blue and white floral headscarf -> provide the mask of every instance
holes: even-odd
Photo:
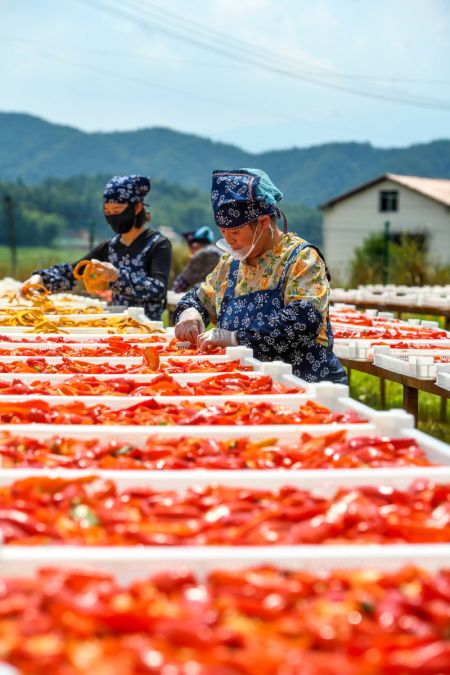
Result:
[[[104,203],[135,204],[139,202],[143,202],[150,191],[151,187],[151,183],[150,178],[136,175],[131,175],[127,176],[116,176],[109,180],[104,189],[103,198]]]
[[[217,226],[222,229],[234,229],[239,228],[263,215],[271,215],[275,213],[280,217],[280,212],[276,204],[283,199],[283,194],[272,182],[267,174],[259,169],[245,169],[227,171],[215,170],[212,175],[212,183],[211,198],[214,215]]]

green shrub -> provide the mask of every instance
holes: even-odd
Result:
[[[389,253],[386,283],[405,285],[444,284],[450,283],[450,266],[440,265],[430,260],[429,256],[417,240],[406,232],[401,238],[401,244],[389,241]],[[355,254],[350,263],[350,273],[349,286],[354,287],[364,284],[384,283],[385,253],[384,249],[385,245],[383,235],[373,234],[366,239],[362,246],[355,250]]]

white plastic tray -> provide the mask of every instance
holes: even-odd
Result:
[[[380,311],[377,309],[369,309],[362,311],[356,309],[356,305],[354,305],[343,303],[334,303],[330,308],[330,317],[336,318],[343,317],[368,317],[374,319],[392,320],[399,321],[395,316],[393,312],[388,312]]]
[[[100,319],[111,318],[111,316],[122,317],[133,317],[144,322],[149,322],[150,320],[146,317],[144,309],[141,307],[130,307],[117,314],[113,314],[107,311],[103,312],[98,312],[90,314],[80,314],[75,312],[72,314],[62,315],[58,313],[44,313],[43,315],[45,319],[53,322],[57,322],[62,319],[70,319],[76,321],[82,319]],[[25,307],[26,310],[33,311],[40,311],[39,307],[29,306],[31,305]],[[16,309],[16,307],[10,307],[7,309]],[[89,306],[89,302],[84,306]],[[77,309],[74,306],[73,309]],[[101,306],[100,309],[104,309]]]
[[[58,351],[61,347],[70,347],[72,354],[63,354],[59,357],[82,359],[104,358],[110,360],[111,357],[96,357],[96,350],[109,347],[107,342],[83,342],[79,341],[71,343],[39,342],[14,342],[0,341],[0,350],[34,350],[38,352],[46,350]],[[207,360],[213,363],[218,363],[238,359],[253,358],[253,350],[244,346],[227,347],[224,354],[210,354],[204,353],[196,355],[180,355],[165,351],[166,342],[162,342],[142,343],[142,349],[155,347],[160,348],[159,357],[162,361],[170,359],[183,360]],[[13,360],[23,360],[31,358],[56,358],[43,355],[29,355],[19,352],[18,354],[0,355],[0,362],[6,359]],[[129,340],[128,336],[123,342],[138,349],[140,342]],[[292,372],[292,367],[279,361],[273,363],[284,364],[284,373]],[[93,354],[78,356],[76,352],[87,349]],[[119,355],[112,358],[138,358]]]
[[[350,323],[341,322],[337,320],[331,321],[333,329],[342,329],[361,332],[377,331],[382,332],[391,329],[406,333],[410,329],[415,328],[419,333],[423,333],[424,337],[429,336],[431,339],[436,333],[441,331],[438,321],[430,321],[415,319],[409,319],[408,321],[388,322],[382,322],[378,325],[371,326],[357,325]],[[447,331],[447,337],[450,337],[450,335]]]
[[[391,285],[386,286],[376,285],[374,286],[363,286],[356,289],[347,290],[340,288],[335,288],[331,290],[330,299],[334,302],[356,303],[363,302],[367,303],[372,302],[376,305],[391,304],[402,304],[414,308],[419,309],[424,306],[434,306],[445,309],[450,308],[450,293],[448,287],[435,287],[431,286],[413,287],[400,286],[398,287]]]
[[[95,356],[97,349],[106,348],[110,345],[107,341],[103,342],[98,341],[101,336],[97,336],[96,341],[89,340],[83,341],[45,342],[20,341],[14,342],[0,341],[0,350],[20,350],[20,351],[32,349],[38,352],[50,349],[57,352],[59,348],[68,347],[73,351],[72,358],[79,358],[77,352],[87,349]],[[146,347],[159,347],[164,348],[168,342],[162,342],[142,343],[142,350]],[[139,347],[139,342],[129,340],[127,336],[123,343],[129,346]],[[21,353],[8,355],[16,358],[18,360],[22,358],[32,358],[32,357]],[[204,354],[203,358],[211,358]],[[160,352],[160,357],[165,355]],[[172,356],[169,354],[165,356]]]
[[[164,469],[163,473],[170,481],[172,476],[189,474],[188,481],[197,480],[201,476],[207,476],[210,482],[215,481],[239,483],[244,477],[253,485],[259,481],[258,476],[262,473],[270,477],[285,476],[284,481],[290,483],[293,474],[309,488],[321,487],[331,480],[338,485],[379,484],[393,479],[399,487],[403,487],[414,478],[428,477],[439,482],[450,481],[450,445],[414,429],[398,429],[396,433],[390,434],[391,438],[411,438],[421,447],[430,461],[439,466],[433,467],[402,467],[339,469],[261,470],[206,470],[196,469],[177,471]],[[304,432],[312,436],[322,436],[335,431],[337,427],[309,426],[306,432],[294,425],[249,427],[166,427],[163,433],[158,431],[153,434],[141,427],[124,427],[124,434],[118,432],[117,427],[102,427],[93,431],[91,427],[85,427],[75,434],[70,426],[64,427],[65,431],[56,432],[51,425],[20,426],[21,431],[11,430],[10,434],[42,441],[53,437],[87,440],[94,438],[104,442],[115,440],[143,448],[151,435],[168,438],[186,438],[191,437],[223,440],[248,436],[252,441],[273,438],[282,441],[298,441]],[[47,475],[62,475],[73,476],[94,473],[107,478],[135,480],[142,476],[146,479],[154,476],[161,482],[161,471],[139,470],[107,470],[91,467],[85,470],[57,468],[2,468],[0,456],[0,480],[10,476],[14,479],[43,472]],[[346,430],[348,439],[363,436],[385,436],[383,420],[375,419],[373,423],[363,428],[359,425],[338,425]],[[228,474],[238,474],[243,477],[233,478]],[[0,432],[5,429],[0,425]]]
[[[131,443],[142,447],[149,436],[158,436],[167,438],[193,437],[220,440],[247,437],[253,440],[273,438],[283,441],[296,441],[303,433],[319,437],[345,428],[349,438],[374,435],[394,438],[403,437],[414,438],[427,453],[430,460],[439,463],[445,463],[445,458],[450,451],[449,446],[444,443],[413,428],[413,418],[402,410],[374,411],[371,421],[366,423],[322,425],[320,424],[310,425],[185,425],[150,426],[86,425],[18,424],[10,425],[4,424],[0,425],[0,432],[8,432],[15,435],[39,439],[47,439],[55,436],[72,437],[82,440],[97,438],[102,441],[119,440],[124,443]]]
[[[0,577],[9,577],[13,575],[29,576],[41,567],[58,565],[67,568],[90,568],[114,574],[120,583],[129,583],[135,579],[146,578],[156,572],[189,568],[202,580],[210,571],[220,569],[241,569],[252,566],[270,565],[290,570],[304,569],[316,573],[325,573],[338,568],[350,569],[365,568],[393,571],[404,565],[413,564],[434,571],[448,567],[448,545],[430,544],[398,544],[394,545],[343,545],[251,547],[98,547],[57,546],[37,547],[8,546],[0,548]]]
[[[41,344],[55,345],[68,343],[75,345],[79,343],[94,344],[107,344],[108,339],[112,337],[122,337],[125,342],[132,344],[142,342],[154,335],[158,334],[158,343],[148,343],[148,346],[171,340],[173,336],[169,334],[163,328],[162,322],[152,322],[153,333],[114,333],[107,329],[99,329],[98,335],[94,333],[95,329],[88,329],[84,330],[78,329],[73,333],[33,333],[31,328],[24,332],[7,331],[8,335],[6,336],[6,332],[1,329],[5,327],[0,327],[0,341],[2,345],[7,346],[13,344],[24,346],[30,345]],[[2,334],[9,339],[2,341]],[[43,342],[35,342],[40,339]],[[25,333],[28,336],[24,339]],[[8,341],[12,338],[14,341]]]
[[[67,396],[7,395],[0,396],[0,401],[4,402],[42,400],[51,405],[64,404],[73,401],[84,402],[89,408],[101,403],[112,409],[122,409],[153,399],[162,404],[165,403],[173,405],[181,404],[186,401],[190,403],[201,402],[214,405],[224,405],[227,401],[256,403],[261,402],[269,402],[290,410],[297,410],[302,405],[311,400],[330,409],[334,412],[342,412],[351,410],[358,414],[361,418],[369,420],[386,416],[386,420],[392,420],[392,424],[403,425],[399,428],[409,428],[412,424],[412,417],[399,408],[388,411],[377,411],[347,396],[348,388],[344,385],[334,385],[330,383],[320,383],[313,386],[303,394],[291,394],[231,395],[227,398],[222,395],[196,396],[101,396],[77,396],[73,397]],[[105,375],[102,379],[118,377]],[[65,378],[56,374],[55,378]],[[201,381],[201,374],[196,374],[200,376],[197,381]],[[286,378],[295,376],[282,376]]]
[[[373,361],[374,349],[383,347],[383,345],[375,345],[379,340],[378,338],[362,339],[356,339],[354,340],[342,338],[335,338],[333,350],[337,357],[356,360],[369,361]],[[400,342],[406,342],[411,345],[411,349],[419,349],[422,345],[445,346],[450,346],[450,339],[437,339],[433,340],[429,339],[416,340],[407,338],[408,339],[382,339],[381,341],[388,346]],[[398,350],[393,348],[392,353],[395,354]]]
[[[277,394],[273,393],[260,395],[265,402],[274,395],[278,401],[280,396],[293,397],[303,396],[307,393],[309,397],[316,396],[317,391],[333,397],[337,395],[346,395],[348,391],[347,385],[335,385],[331,383],[308,383],[291,374],[277,373],[275,369],[270,367],[275,363],[264,364],[259,368],[259,362],[255,365],[259,369],[243,373],[251,379],[255,379],[264,374],[270,375],[275,382],[292,387],[299,387],[305,389],[305,394]],[[18,380],[28,384],[32,382],[49,382],[53,384],[60,383],[76,376],[89,376],[89,372],[75,373],[59,374],[47,373],[0,373],[0,382],[12,382]],[[159,374],[111,373],[109,374],[91,374],[90,376],[100,380],[130,379],[143,383],[150,383],[159,376]],[[215,377],[219,377],[224,373],[204,372],[195,372],[191,373],[179,373],[169,374],[171,378],[182,386],[193,382],[197,383]],[[142,359],[138,358],[121,359],[112,357],[108,360],[105,356],[101,361],[103,363],[131,365],[138,365],[142,363]],[[82,361],[90,363],[99,363],[100,360],[95,360],[85,357]],[[225,392],[220,397],[223,402],[225,397],[230,395]],[[49,359],[54,358],[56,364],[62,362],[56,357],[49,357]],[[235,401],[235,395],[232,396]]]
[[[253,357],[253,351],[245,347],[228,347],[225,355],[211,355],[205,354],[194,356],[179,356],[168,354],[160,354],[160,360],[165,361],[172,359],[184,361],[188,360],[203,361],[214,363],[226,362],[239,359],[243,365],[252,367],[256,370],[263,372],[263,365],[269,371],[282,374],[292,374],[292,366],[279,361],[263,363]],[[98,364],[125,365],[130,366],[143,364],[144,356],[95,356],[95,350],[92,356],[63,355],[59,356],[35,355],[0,355],[0,363],[11,363],[19,361],[32,361],[37,358],[49,365],[56,365],[74,360],[84,363]],[[38,343],[37,350],[44,349],[43,343]],[[85,345],[78,343],[77,347],[81,349]],[[29,345],[23,348],[30,349]],[[57,350],[57,345],[52,347]],[[48,343],[45,347],[51,347]],[[210,373],[215,371],[205,371]]]
[[[72,340],[77,333],[82,341],[86,335],[127,335],[135,329],[124,329],[123,332],[117,333],[113,326],[99,327],[94,327],[90,328],[85,326],[76,327],[74,326],[68,327],[64,326],[61,330],[64,330],[64,333],[47,333],[37,333],[33,331],[33,327],[25,326],[0,326],[0,334],[17,334],[20,340],[20,335],[29,334],[35,335],[55,336],[60,337],[63,335],[71,335]],[[164,328],[162,322],[147,322],[145,325],[149,332],[147,333],[140,333],[141,338],[150,334],[154,331]],[[109,314],[110,317],[115,315]]]
[[[169,290],[167,293],[167,304],[171,306],[176,306],[181,300],[184,297],[185,293],[178,293]]]
[[[88,306],[90,308],[96,307],[100,310],[106,310],[105,306],[97,306],[93,303],[77,304],[61,304],[53,303],[59,312],[52,313],[52,316],[58,315],[62,312],[65,317],[70,313],[80,316]],[[0,302],[0,315],[9,314],[9,310],[36,310],[41,311],[39,307],[30,302],[26,303],[22,302],[7,304]],[[103,312],[99,312],[94,314],[97,316],[103,316]]]
[[[76,314],[67,315],[51,314],[44,314],[44,318],[54,323],[60,323],[62,319],[69,319],[81,325],[83,321],[90,320],[108,320],[112,318],[129,317],[133,318],[145,325],[148,330],[164,329],[162,321],[152,321],[147,318],[141,307],[130,307],[122,313],[114,314],[108,312],[99,314],[84,315]],[[101,333],[105,331],[114,331],[114,327],[106,325],[103,327],[95,327],[89,328],[82,325],[69,327],[63,326],[62,329],[67,333],[77,332],[88,333]],[[6,334],[13,333],[21,334],[33,331],[33,326],[4,326],[0,325],[0,333]]]
[[[445,365],[446,370],[442,369],[443,364],[438,364],[437,369],[437,374],[436,385],[446,390],[450,391],[450,372],[447,365]]]
[[[316,435],[322,435],[332,430],[351,429],[357,436],[374,432],[393,437],[404,429],[412,429],[414,425],[413,417],[400,408],[387,411],[375,411],[350,398],[338,398],[333,401],[327,398],[326,402],[319,399],[319,403],[327,406],[333,411],[342,411],[353,410],[368,422],[354,423],[313,424],[291,425],[257,425],[253,426],[239,425],[169,425],[165,426],[157,425],[59,425],[30,423],[26,424],[1,424],[0,430],[25,435],[33,431],[47,431],[50,435],[63,434],[75,435],[78,437],[91,438],[93,433],[97,436],[125,439],[129,437],[129,432],[145,429],[147,435],[160,434],[166,437],[191,435],[199,437],[206,435],[210,438],[232,438],[238,436],[249,436],[253,438],[275,437],[281,439],[283,431],[296,429],[304,433],[312,433]],[[294,401],[283,399],[277,404],[287,409],[296,410],[300,404],[298,400]],[[112,401],[111,410],[126,406],[123,398],[118,397]],[[176,397],[159,397],[157,402],[178,403]],[[224,399],[203,397],[205,402],[215,404],[222,404]],[[236,397],[232,401],[249,401],[253,403],[257,401],[256,397]],[[84,400],[89,407],[98,404],[87,397]],[[9,398],[5,400],[19,400],[16,398]],[[190,400],[200,400],[192,396]],[[146,398],[142,398],[137,402],[142,402]]]
[[[419,379],[435,380],[437,374],[435,356],[439,356],[445,360],[450,367],[450,354],[443,350],[440,352],[437,350],[432,352],[428,351],[426,356],[419,353],[411,353],[410,351],[396,350],[390,350],[390,353],[378,352],[383,348],[377,347],[374,353],[374,365],[393,372]],[[445,366],[446,363],[439,362],[439,365]]]
[[[44,475],[49,478],[60,478],[69,479],[92,475],[113,480],[121,490],[139,486],[152,486],[159,490],[170,490],[185,491],[194,485],[203,486],[214,483],[247,488],[276,490],[287,485],[310,491],[323,496],[332,496],[339,488],[350,488],[367,485],[389,486],[398,489],[405,489],[415,480],[429,480],[438,484],[450,484],[450,466],[366,469],[300,470],[296,471],[282,470],[208,470],[196,469],[175,471],[177,470],[126,470],[122,471],[86,469],[45,469],[37,470],[33,468],[0,469],[0,486],[10,485],[14,481],[39,475]],[[446,461],[450,461],[449,454]]]

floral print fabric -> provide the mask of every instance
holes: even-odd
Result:
[[[219,264],[205,282],[188,293],[177,307],[175,318],[187,307],[193,306],[201,313],[206,324],[210,321],[224,328],[237,331],[238,343],[252,348],[256,357],[266,361],[280,359],[292,364],[294,373],[310,382],[329,380],[336,382],[346,382],[345,372],[332,351],[333,341],[331,326],[328,317],[329,284],[326,275],[326,267],[317,251],[297,235],[290,233],[285,235],[276,247],[259,258],[256,267],[234,261],[227,255],[223,256]]]
[[[143,176],[133,175],[127,176],[115,176],[106,184],[103,196],[104,202],[130,204],[135,204],[144,200],[151,188],[151,182],[149,178]]]
[[[231,171],[214,171],[212,178],[211,201],[215,219],[217,226],[222,229],[228,229],[241,227],[262,215],[269,215],[275,213],[277,204],[283,197],[282,193],[272,182],[269,177],[264,171],[257,169],[240,169]]]
[[[119,275],[118,280],[110,285],[112,292],[112,303],[117,305],[134,306],[142,306],[147,317],[154,320],[159,320],[166,304],[166,284],[159,278],[149,277],[145,270],[145,258],[148,252],[159,239],[165,239],[158,233],[154,233],[146,242],[138,254],[131,255],[120,243],[120,235],[113,236],[108,245],[108,261],[118,269]],[[52,292],[56,292],[72,290],[75,284],[72,264],[58,264],[46,269],[38,270],[34,273],[41,274],[45,286]]]

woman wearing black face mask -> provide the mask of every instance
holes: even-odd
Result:
[[[150,319],[159,320],[166,303],[167,285],[171,260],[171,243],[167,238],[146,226],[151,221],[151,215],[144,207],[144,200],[150,190],[150,178],[132,175],[122,177],[116,176],[107,183],[103,197],[103,208],[105,217],[115,234],[111,240],[101,243],[82,259],[94,261],[98,277],[111,285],[113,304],[129,306],[142,306]],[[74,285],[73,270],[77,263],[69,264],[61,264],[45,269],[37,270],[26,283],[40,283],[53,292],[72,290]]]

